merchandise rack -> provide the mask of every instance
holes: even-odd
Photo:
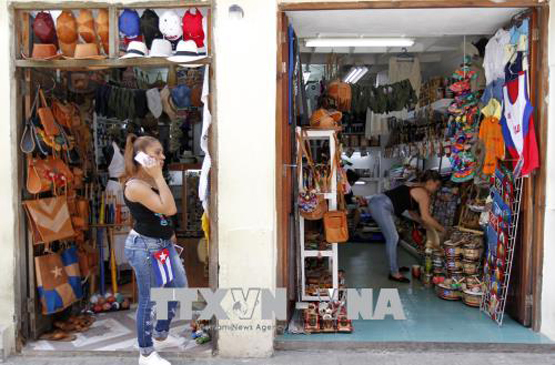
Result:
[[[338,282],[338,243],[331,243],[331,250],[309,250],[305,249],[305,225],[304,218],[299,215],[299,239],[301,258],[301,301],[305,302],[310,301],[314,301],[337,300],[339,287]],[[319,257],[326,258],[331,261],[332,281],[333,282],[331,291],[328,295],[308,295],[307,292],[305,263],[305,259]],[[335,130],[311,130],[307,129],[305,137],[309,140],[329,140],[330,156],[335,156]],[[328,202],[329,210],[337,210],[337,166],[332,158],[331,191],[323,195]],[[303,185],[302,168],[302,158],[301,165],[297,166],[299,190]],[[296,134],[300,137],[303,128],[297,127]],[[301,153],[300,149],[301,147],[297,140],[297,153]],[[320,289],[318,294],[322,292]]]
[[[515,244],[517,237],[517,231],[519,223],[519,219],[522,199],[523,183],[524,178],[516,178],[514,184],[514,200],[511,205],[512,215],[509,230],[508,244],[506,248],[506,266],[502,286],[498,289],[498,293],[501,293],[496,309],[492,314],[489,309],[492,297],[491,279],[489,283],[485,283],[485,290],[480,308],[481,311],[485,313],[500,326],[502,325],[503,321],[511,274],[513,262]]]

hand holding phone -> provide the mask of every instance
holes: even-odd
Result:
[[[152,165],[155,161],[153,158],[149,156],[145,153],[141,151],[137,153],[134,159],[140,164],[144,167],[146,167]]]

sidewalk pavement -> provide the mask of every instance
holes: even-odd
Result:
[[[354,365],[358,364],[371,365],[375,364],[384,365],[443,365],[447,363],[451,365],[468,365],[472,364],[487,365],[555,365],[555,353],[548,354],[518,353],[491,353],[483,352],[479,353],[425,352],[399,352],[383,351],[379,352],[357,351],[344,352],[336,351],[301,352],[295,351],[281,351],[275,353],[273,357],[261,359],[226,359],[218,357],[195,359],[169,357],[173,365],[193,364],[198,365],[304,365]],[[128,365],[138,365],[138,358],[134,357],[108,356],[85,357],[27,356],[15,356],[8,359],[5,364],[14,365],[105,365],[109,364]]]

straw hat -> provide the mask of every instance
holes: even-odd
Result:
[[[96,35],[94,27],[94,23],[92,11],[87,9],[82,9],[77,19],[78,32],[82,39],[87,43],[92,43],[96,42]]]
[[[180,63],[185,63],[197,61],[206,58],[206,54],[204,52],[200,52],[194,40],[189,40],[187,41],[180,41],[177,46],[174,56],[168,58],[169,61]],[[186,65],[192,67],[197,67],[201,65]]]
[[[53,44],[34,44],[31,58],[37,60],[51,60],[56,59],[62,57],[57,52],[57,47]],[[24,58],[29,58],[28,56]]]
[[[96,43],[85,43],[83,44],[77,44],[75,50],[74,57],[64,57],[66,58],[86,60],[86,59],[95,60],[106,59],[108,56],[100,55],[99,52],[98,47]]]
[[[96,26],[96,30],[100,39],[105,53],[108,54],[109,52],[109,15],[107,9],[99,9],[97,18],[95,20]]]
[[[128,44],[127,53],[119,59],[137,58],[141,58],[148,57],[148,49],[145,44],[145,43],[138,41],[133,41]]]
[[[161,102],[162,100],[163,111],[168,115],[169,119],[173,121],[173,120],[177,119],[177,112],[173,103],[171,99],[171,92],[168,86],[165,86],[160,92]]]
[[[67,10],[64,10],[57,19],[56,29],[60,48],[64,56],[73,57],[77,42],[78,39],[77,24],[76,20],[72,12]]]
[[[158,57],[167,58],[172,56],[172,45],[170,41],[163,39],[155,39],[152,41],[152,45],[150,51],[150,57]]]

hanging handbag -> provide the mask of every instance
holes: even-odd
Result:
[[[315,180],[317,180],[317,175],[310,151],[305,145],[305,140],[302,136],[306,137],[306,132],[304,131],[297,135],[297,139],[299,144],[299,151],[297,157],[297,165],[298,167],[302,166],[302,159],[304,154],[306,156],[308,164],[308,171],[312,175],[305,180],[312,181],[312,184],[308,183],[306,189],[304,186],[304,176],[300,176],[303,181],[303,186],[298,196],[297,202],[300,214],[304,219],[311,220],[317,220],[322,219],[324,214],[329,209],[323,193],[317,190]],[[298,172],[303,175],[302,169]]]
[[[328,243],[343,243],[348,241],[349,237],[347,218],[347,215],[345,211],[341,211],[329,211],[324,214],[324,222],[325,238]]]
[[[59,100],[54,99],[52,103],[52,112],[55,119],[59,124],[67,128],[71,128],[73,123],[73,108],[71,104],[65,103]]]
[[[42,192],[48,191],[52,189],[52,181],[50,173],[50,169],[48,165],[45,160],[32,158],[29,157],[27,161],[27,176],[26,185],[27,191],[31,194],[38,194]]]
[[[352,95],[351,86],[347,83],[339,81],[333,81],[328,86],[328,95],[335,100],[338,110],[344,112],[351,112],[351,107]]]
[[[61,252],[61,257],[65,272],[68,278],[68,282],[72,288],[74,292],[76,299],[81,299],[83,296],[83,292],[81,282],[81,275],[78,256],[77,251],[77,247],[71,245],[71,247]]]
[[[36,132],[33,125],[32,120],[35,116],[38,99],[38,89],[31,108],[30,116],[26,119],[25,124],[24,130],[20,142],[20,148],[23,153],[31,153],[35,151],[36,147],[36,140],[35,134]]]
[[[38,108],[37,113],[39,117],[41,124],[43,127],[44,131],[47,135],[52,137],[58,135],[60,131],[53,114],[51,108],[48,106],[43,90],[39,88],[39,95],[42,106]]]
[[[68,280],[68,275],[64,269],[64,265],[59,254],[55,253],[51,253],[46,255],[35,257],[35,268],[38,294],[41,302],[42,310],[43,315],[47,315],[59,312],[67,308],[77,300],[73,289]]]
[[[48,243],[58,240],[69,239],[75,236],[75,232],[73,228],[67,202],[66,196],[57,196],[55,197],[24,201],[23,204],[26,210],[29,220],[31,228],[34,233],[34,237],[39,239],[34,243]]]

